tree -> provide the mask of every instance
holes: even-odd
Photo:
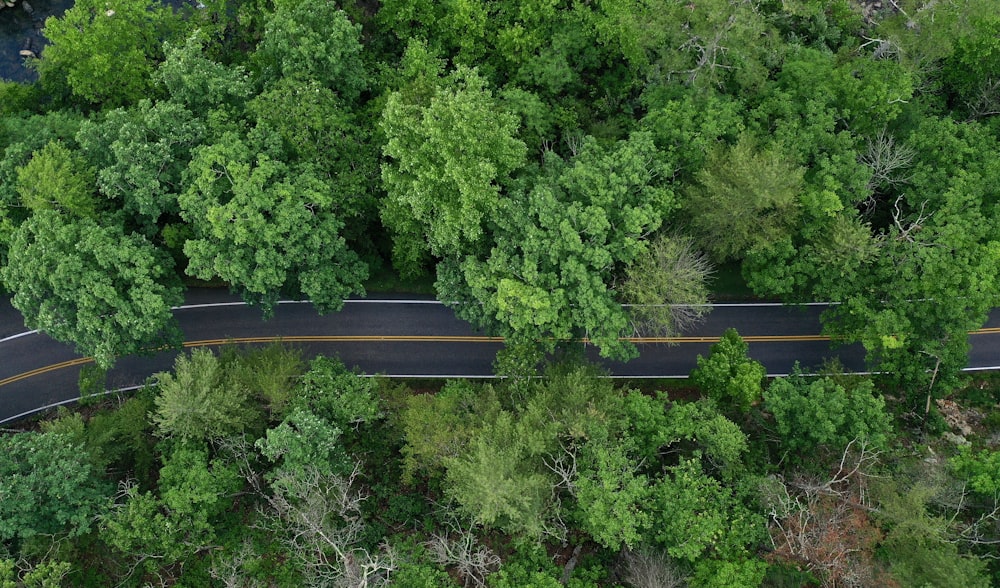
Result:
[[[961,106],[973,118],[979,119],[1000,114],[1000,44],[1000,19],[994,15],[976,18],[975,14],[970,20],[972,24],[972,30],[956,39],[953,54],[945,61],[944,76]]]
[[[511,534],[538,538],[549,529],[552,510],[550,501],[553,484],[549,477],[541,471],[537,449],[538,432],[530,430],[521,423],[509,412],[503,411],[470,441],[469,445],[457,456],[448,460],[445,482],[448,495],[456,501],[460,512],[487,527],[499,529]]]
[[[394,235],[394,262],[403,273],[418,273],[426,252],[436,256],[457,255],[482,246],[485,241],[484,225],[501,212],[501,186],[524,162],[526,147],[516,136],[518,120],[499,106],[485,82],[474,69],[460,68],[446,78],[432,81],[426,95],[409,96],[401,92],[391,93],[382,115],[381,128],[387,137],[383,152],[389,160],[383,165],[382,176],[387,195],[382,212],[382,220]],[[412,60],[416,48],[408,52]]]
[[[29,162],[17,170],[17,189],[25,205],[34,211],[53,209],[60,210],[69,216],[84,217],[92,217],[96,214],[98,205],[94,196],[95,172],[78,153],[71,151],[61,142],[52,141],[40,150],[33,153]]]
[[[774,416],[782,448],[795,461],[806,455],[812,461],[821,447],[838,454],[853,442],[863,442],[874,450],[884,448],[889,440],[892,428],[890,415],[886,412],[885,401],[875,394],[871,382],[866,380],[849,390],[827,377],[813,378],[794,373],[791,377],[776,379],[764,393],[764,408]]]
[[[160,472],[159,497],[150,492],[140,492],[136,484],[123,483],[110,511],[101,517],[101,538],[110,546],[132,561],[129,574],[133,573],[141,564],[150,573],[193,557],[197,553],[210,547],[216,539],[215,518],[231,506],[233,495],[241,489],[242,479],[235,467],[208,458],[208,452],[194,444],[179,443],[167,457]]]
[[[171,7],[147,0],[84,0],[76,3],[61,18],[51,17],[46,21],[44,32],[48,42],[37,65],[43,87],[58,91],[65,87],[77,98],[87,102],[108,106],[120,106],[135,103],[154,94],[152,76],[156,63],[163,59],[162,44],[180,30],[180,20]]]
[[[254,348],[235,349],[229,346],[223,350],[221,360],[234,385],[244,387],[251,395],[260,399],[266,406],[274,420],[285,414],[296,393],[297,382],[302,377],[306,367],[301,350],[277,342],[262,349]]]
[[[719,342],[713,345],[709,356],[705,359],[699,354],[696,367],[690,374],[693,382],[723,406],[745,413],[761,397],[763,380],[766,374],[764,366],[748,357],[748,346],[734,329],[728,329],[723,335]]]
[[[515,344],[534,344],[550,351],[558,342],[586,338],[605,356],[624,360],[636,354],[635,348],[622,337],[628,334],[628,315],[615,296],[613,286],[617,269],[632,262],[646,250],[644,236],[658,227],[673,202],[672,193],[658,182],[663,170],[657,164],[652,138],[645,132],[636,134],[605,149],[592,138],[582,140],[577,156],[567,162],[550,153],[545,168],[529,188],[514,193],[501,206],[495,219],[494,244],[489,253],[481,256],[450,254],[438,267],[438,292],[441,299],[459,301],[455,306],[457,315],[509,339]]]
[[[379,383],[376,379],[365,377],[349,370],[340,360],[321,356],[310,362],[309,369],[301,378],[295,390],[292,402],[293,406],[306,408],[327,421],[346,430],[358,427],[363,424],[371,424],[384,416],[378,396]]]
[[[18,172],[30,163],[33,154],[42,150],[51,142],[62,142],[70,152],[75,146],[74,138],[82,119],[82,115],[56,110],[43,116],[11,116],[0,119],[0,134],[3,146],[2,157],[0,161],[0,266],[6,265],[7,251],[16,229],[30,216],[32,210],[25,205],[18,190]],[[52,182],[60,183],[65,181],[64,174],[53,177]]]
[[[765,528],[763,518],[740,503],[729,488],[704,473],[698,461],[685,459],[668,469],[668,475],[653,486],[651,504],[654,514],[650,532],[651,539],[672,557],[694,563],[703,558],[712,557],[724,560],[745,559],[748,547],[763,538]]]
[[[970,497],[960,494],[958,504],[951,504],[947,485],[955,480],[942,480],[933,475],[910,482],[905,474],[881,480],[872,491],[878,502],[877,516],[887,530],[878,549],[893,577],[904,586],[945,586],[982,588],[991,585],[985,560],[963,551],[962,545],[975,546],[977,525],[967,526],[967,517],[980,515],[963,508],[965,499]],[[986,539],[986,549],[991,551],[996,533],[991,533]],[[989,521],[987,517],[979,520],[986,527],[995,526],[995,520]],[[942,508],[954,509],[953,513],[941,512]]]
[[[642,104],[648,111],[639,123],[641,128],[650,132],[657,147],[658,156],[663,159],[664,169],[673,170],[672,177],[679,183],[687,184],[693,182],[694,174],[705,167],[706,158],[722,144],[735,144],[747,126],[741,104],[727,95],[713,92],[701,93],[691,91],[678,95],[675,87],[661,85],[650,85],[642,95]]]
[[[297,408],[292,410],[278,426],[267,430],[264,438],[258,440],[257,445],[263,455],[273,462],[281,461],[279,472],[286,472],[289,476],[308,468],[313,468],[325,474],[347,475],[353,466],[340,442],[341,430],[335,425],[302,408]]]
[[[267,16],[264,34],[254,58],[263,66],[266,76],[272,79],[291,78],[316,81],[335,92],[348,103],[354,102],[367,87],[368,82],[362,59],[361,26],[351,23],[346,14],[333,3],[316,0],[288,0],[276,2],[274,12]]]
[[[19,228],[12,240],[8,263],[0,272],[0,276],[9,290],[13,292],[12,304],[23,313],[27,325],[48,333],[56,339],[75,344],[79,352],[92,356],[100,367],[110,367],[116,357],[178,342],[180,333],[170,309],[182,302],[181,284],[172,270],[172,261],[141,236],[122,234],[121,230],[112,226],[100,226],[90,219],[68,220],[55,211],[39,211]]]
[[[638,2],[634,0],[617,0],[601,4],[602,12],[596,19],[603,42],[614,43],[634,67],[670,81],[700,88],[730,88],[741,86],[752,90],[764,83],[767,73],[765,67],[777,51],[766,39],[775,36],[760,5],[749,3],[733,3],[722,0],[712,0],[692,6],[673,2]]]
[[[129,109],[118,109],[108,112],[101,122],[88,121],[82,125],[77,137],[82,149],[98,167],[97,184],[104,196],[114,202],[116,208],[124,212],[127,225],[137,227],[149,236],[154,235],[162,216],[175,219],[179,211],[177,195],[183,189],[182,176],[190,161],[192,148],[201,143],[206,135],[205,124],[183,106],[170,100],[154,103],[144,98],[135,106]]]
[[[205,55],[204,42],[201,35],[195,33],[188,37],[183,44],[165,44],[164,50],[165,56],[156,73],[157,80],[165,86],[170,97],[173,101],[183,105],[191,112],[206,113],[214,109],[239,106],[249,98],[253,92],[249,73],[241,66],[228,67],[210,59]]]
[[[376,197],[381,191],[378,181],[378,149],[372,136],[373,132],[365,113],[357,111],[334,91],[314,79],[282,78],[251,100],[247,106],[257,125],[252,134],[280,140],[284,162],[310,166],[318,177],[323,179],[335,202],[339,202],[345,226],[343,230],[349,241],[363,246],[377,240],[372,232],[383,230],[372,225],[377,222],[378,201]]]
[[[345,203],[335,199],[330,187],[307,166],[293,168],[263,153],[258,154],[235,134],[227,133],[217,143],[197,148],[188,172],[189,188],[179,196],[182,217],[193,227],[195,238],[187,241],[183,250],[190,260],[187,272],[202,279],[219,277],[225,280],[249,302],[260,304],[268,314],[282,293],[308,297],[320,311],[339,310],[349,294],[364,291],[361,283],[367,276],[367,267],[347,245],[340,232],[344,226]]]
[[[707,471],[719,476],[728,483],[734,482],[741,474],[745,474],[744,458],[749,448],[747,436],[738,425],[721,414],[715,403],[710,399],[703,399],[695,402],[672,405],[667,412],[663,425],[666,433],[673,436],[673,442],[689,441],[697,443],[699,456],[703,461],[703,465]]]
[[[389,585],[389,578],[398,566],[395,552],[385,544],[367,550],[362,543],[367,525],[362,514],[362,504],[366,497],[357,487],[357,467],[346,477],[308,468],[279,477],[272,485],[273,494],[267,498],[274,517],[275,531],[288,548],[288,552],[302,569],[306,586],[328,586],[336,588],[371,588]]]
[[[241,489],[243,480],[236,467],[219,459],[210,459],[208,451],[195,445],[180,444],[174,448],[166,458],[159,473],[158,488],[163,510],[177,522],[174,526],[186,537],[201,536],[200,544],[209,544],[214,536],[213,519],[231,508],[233,495]]]
[[[660,236],[651,243],[646,253],[638,258],[628,269],[626,282],[621,286],[622,298],[631,305],[630,310],[634,331],[641,336],[673,337],[685,332],[700,322],[711,309],[708,303],[708,282],[714,270],[705,255],[696,249],[692,239],[682,236]]]
[[[702,248],[718,262],[742,258],[750,250],[772,244],[792,230],[798,215],[799,205],[798,199],[802,186],[804,170],[796,166],[775,146],[760,152],[749,135],[743,134],[736,145],[725,149],[718,148],[709,155],[704,166],[695,176],[697,183],[688,190],[683,206],[691,220],[691,227]]]
[[[1000,269],[1000,238],[985,219],[991,214],[983,208],[989,197],[984,194],[984,186],[991,182],[972,172],[959,172],[945,191],[934,194],[916,189],[912,192],[928,197],[921,202],[907,205],[900,196],[891,206],[891,224],[880,236],[878,256],[871,259],[857,275],[862,279],[851,285],[831,281],[831,299],[843,301],[841,305],[831,309],[824,316],[825,330],[847,342],[859,341],[864,344],[872,364],[895,375],[909,389],[911,401],[950,390],[959,371],[967,363],[968,333],[984,324],[989,309],[995,305],[1000,287],[996,278]]]
[[[653,494],[646,476],[638,472],[640,465],[626,453],[624,448],[588,442],[576,458],[577,475],[573,482],[573,492],[578,504],[579,512],[577,519],[582,530],[590,534],[596,542],[611,550],[635,549],[646,536],[652,524],[652,515],[646,507]]]
[[[152,418],[161,436],[191,441],[224,438],[241,434],[252,426],[259,416],[249,402],[252,398],[249,390],[231,377],[223,363],[209,349],[195,348],[187,355],[179,355],[175,361],[173,373],[162,372],[155,375],[159,389]]]
[[[403,456],[404,478],[409,480],[417,471],[429,476],[441,476],[449,459],[457,458],[477,432],[489,422],[495,419],[499,407],[494,390],[490,386],[480,390],[461,380],[449,380],[437,395],[413,395],[408,398],[400,418],[405,444],[401,450]]]
[[[67,436],[53,433],[21,433],[0,435],[0,514],[0,540],[9,545],[16,545],[39,535],[51,535],[64,534],[74,537],[90,532],[95,517],[101,513],[111,489],[92,464],[87,453],[80,446],[73,444]]]

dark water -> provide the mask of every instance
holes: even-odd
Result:
[[[65,10],[72,6],[72,0],[28,0],[34,10],[33,14],[29,14],[23,9],[22,0],[17,0],[14,7],[0,9],[0,78],[16,81],[32,81],[38,77],[35,73],[24,66],[24,59],[18,55],[27,37],[32,40],[32,49],[39,55],[45,40],[40,32],[45,19],[50,16],[61,16]]]

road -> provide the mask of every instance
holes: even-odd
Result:
[[[430,299],[348,300],[342,312],[321,316],[307,303],[281,303],[270,321],[263,321],[259,309],[246,306],[222,290],[193,290],[188,293],[185,306],[175,312],[184,332],[187,347],[220,345],[231,339],[238,342],[262,343],[277,337],[301,347],[308,353],[337,354],[348,366],[357,366],[365,372],[401,377],[490,377],[493,358],[503,342],[486,336],[456,318],[448,308]],[[704,323],[673,345],[655,341],[639,341],[640,357],[628,363],[603,362],[614,377],[685,377],[695,365],[697,354],[707,354],[711,344],[729,327],[735,327],[750,344],[750,355],[765,365],[770,376],[788,373],[797,359],[804,367],[817,366],[826,358],[838,357],[849,370],[864,371],[863,350],[855,345],[832,349],[829,341],[819,336],[822,305],[789,307],[773,304],[716,305]],[[78,398],[77,380],[80,367],[89,361],[75,353],[72,348],[38,333],[26,333],[22,318],[6,299],[0,299],[0,425],[43,407]],[[175,351],[148,357],[123,357],[109,374],[108,387],[116,389],[140,385],[150,374],[171,368]],[[985,333],[972,336],[971,369],[1000,366],[1000,311],[993,311]],[[599,359],[594,348],[587,349],[595,360]]]

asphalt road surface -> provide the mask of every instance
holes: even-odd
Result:
[[[320,317],[309,303],[280,303],[271,319],[264,322],[259,309],[245,306],[234,296],[220,290],[189,290],[185,305],[175,312],[185,334],[186,346],[216,346],[228,343],[262,344],[276,337],[302,348],[309,354],[337,355],[347,364],[368,372],[400,377],[491,377],[492,361],[503,343],[480,332],[456,318],[448,308],[430,299],[349,300],[341,312]],[[603,362],[614,377],[665,378],[685,377],[693,369],[698,354],[706,355],[712,343],[729,327],[735,327],[750,344],[750,355],[765,365],[770,376],[787,374],[797,360],[804,368],[820,365],[826,359],[836,357],[850,370],[864,372],[863,350],[858,345],[835,347],[820,334],[819,316],[826,306],[817,304],[794,307],[771,304],[717,304],[704,323],[673,344],[653,341],[638,342],[640,357],[627,363]],[[22,318],[6,299],[0,299],[0,424],[12,421],[41,408],[78,399],[77,377],[81,366],[89,362],[69,347],[42,334],[27,332]],[[151,374],[169,369],[177,352],[164,352],[151,357],[122,357],[108,376],[108,387],[113,390],[141,385]],[[982,334],[973,335],[969,369],[1000,368],[1000,310],[993,312]],[[597,351],[589,347],[588,353],[598,361]]]

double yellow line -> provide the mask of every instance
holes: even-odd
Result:
[[[505,340],[501,337],[477,336],[420,336],[392,335],[382,336],[373,335],[369,336],[290,336],[226,338],[191,341],[183,343],[183,347],[188,348],[234,344],[261,344],[281,341],[290,343],[383,342],[389,343],[404,342],[439,343],[501,343]],[[0,387],[46,373],[93,362],[92,357],[82,357],[35,369],[0,380]],[[721,337],[631,337],[622,339],[638,344],[698,344],[717,343]],[[791,342],[830,341],[832,337],[821,335],[752,336],[741,337],[748,343],[759,342]],[[984,328],[968,333],[972,335],[1000,333],[1000,328]],[[588,343],[589,339],[582,339],[581,342]]]

